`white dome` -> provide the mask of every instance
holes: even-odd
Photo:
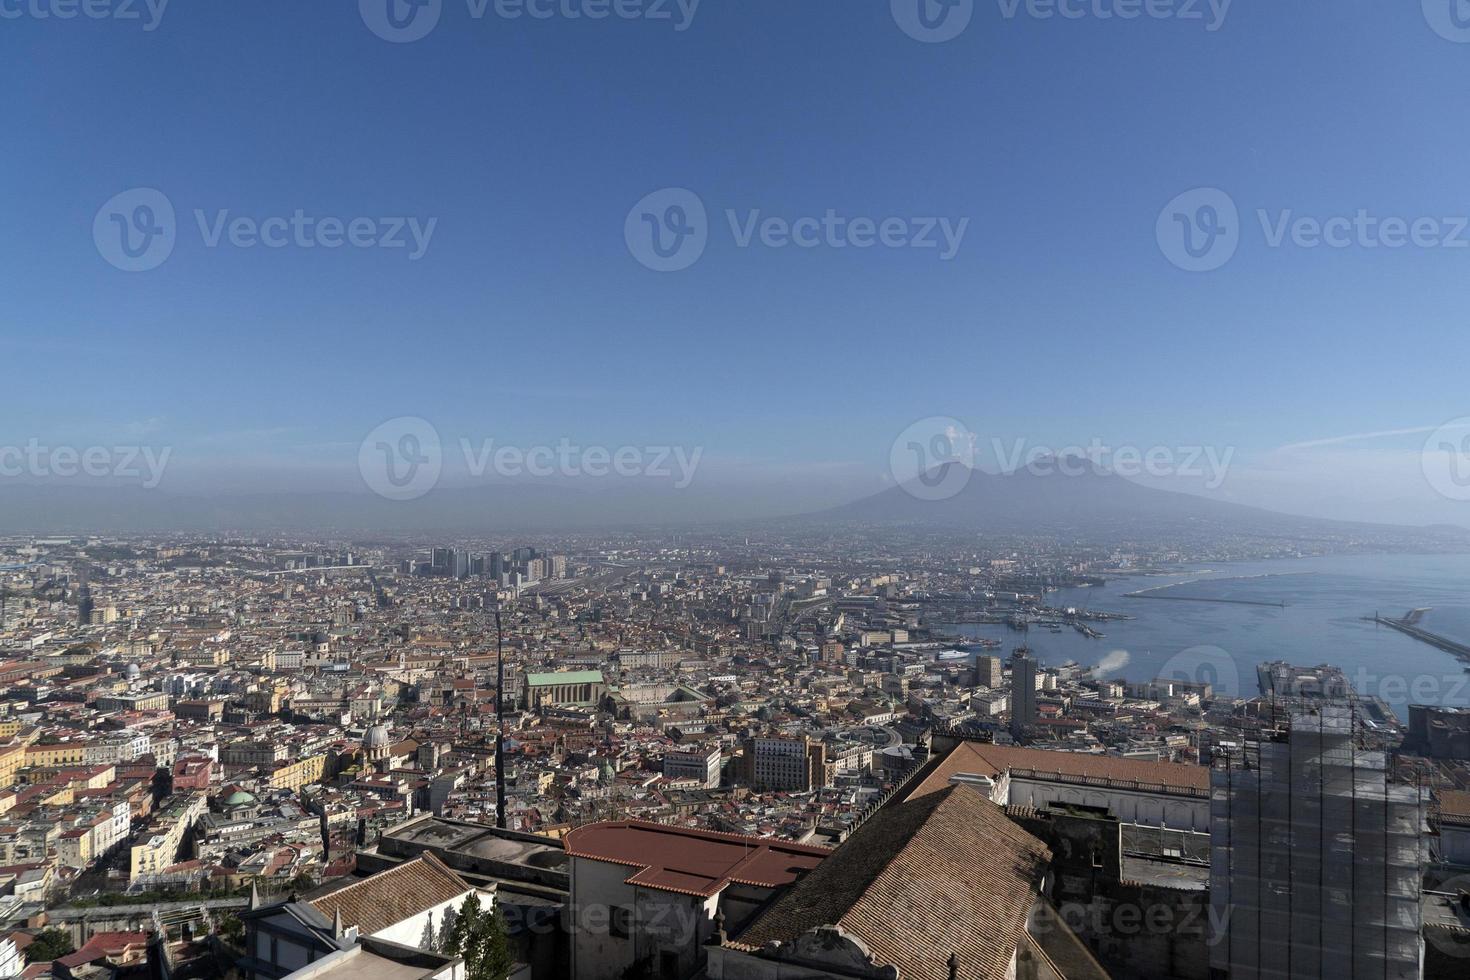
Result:
[[[369,749],[387,748],[390,743],[389,731],[386,725],[376,724],[366,730],[363,739],[363,747]]]

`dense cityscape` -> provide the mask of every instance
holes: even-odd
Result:
[[[1466,382],[1470,0],[1308,3],[1217,0],[0,0],[0,689],[0,980],[1470,980],[1470,421]]]
[[[1095,638],[1141,611],[1052,606],[1050,592],[1123,578],[1140,587],[1190,562],[1300,554],[1303,543],[1238,542],[1206,552],[1069,547],[1047,540],[941,548],[921,535],[826,530],[769,537],[736,532],[567,535],[541,540],[366,541],[243,537],[15,536],[0,543],[0,737],[3,963],[12,975],[106,976],[150,966],[182,976],[306,977],[427,963],[421,975],[457,975],[446,932],[468,895],[501,910],[516,977],[712,976],[856,975],[893,965],[905,976],[1215,976],[1290,951],[1396,976],[1457,976],[1470,949],[1470,711],[1414,705],[1403,719],[1332,666],[1275,662],[1256,667],[1256,692],[1216,693],[1207,659],[1167,676],[1127,677],[1073,662],[1047,665],[1037,653],[1058,630]],[[1307,938],[1294,921],[1308,901],[1325,934],[1351,929],[1352,943]],[[302,963],[259,937],[296,932]],[[904,931],[860,914],[882,898]],[[964,636],[966,622],[1003,627],[1007,640]],[[898,869],[922,866],[922,898]]]

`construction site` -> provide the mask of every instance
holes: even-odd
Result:
[[[1409,979],[1421,976],[1421,892],[1426,863],[1430,794],[1418,769],[1393,765],[1385,752],[1364,746],[1357,707],[1352,701],[1304,700],[1281,707],[1288,723],[1275,731],[1218,746],[1211,773],[1211,906],[1224,934],[1214,936],[1210,956],[1211,973],[1236,979],[1313,977]]]

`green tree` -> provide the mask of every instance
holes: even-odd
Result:
[[[242,945],[245,931],[243,922],[231,911],[226,910],[220,913],[217,920],[218,924],[218,932],[221,937],[236,946]]]
[[[58,929],[47,929],[39,934],[25,951],[27,961],[31,963],[48,962],[74,952],[75,948],[68,932]]]
[[[505,917],[497,902],[488,909],[482,908],[477,894],[472,892],[462,905],[450,929],[445,952],[463,957],[466,967],[466,980],[507,980],[514,965],[514,959],[511,954]]]

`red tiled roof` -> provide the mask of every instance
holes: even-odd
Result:
[[[626,879],[627,883],[659,890],[704,897],[718,893],[732,882],[772,888],[790,884],[830,855],[830,849],[761,838],[668,826],[644,821],[621,821],[587,825],[571,831],[564,840],[567,853],[574,857],[597,860],[637,869]]]
[[[344,926],[358,926],[362,934],[371,935],[433,907],[455,899],[469,891],[471,886],[431,853],[426,852],[393,868],[357,881],[309,901],[312,907],[330,920],[340,908]]]
[[[760,949],[773,942],[793,943],[812,930],[833,925],[864,942],[876,964],[896,967],[899,976],[911,980],[943,980],[950,975],[946,962],[950,953],[957,955],[961,980],[1005,978],[1018,946],[1025,938],[1027,920],[1045,876],[1050,853],[1046,845],[1006,817],[1004,811],[971,787],[947,786],[936,792],[887,806],[856,831],[821,867],[775,901],[737,939],[737,948]]]
[[[909,795],[913,798],[946,788],[954,775],[969,773],[995,777],[1008,770],[1031,770],[1039,774],[1110,781],[1117,784],[1137,784],[1187,792],[1209,792],[1209,770],[1201,766],[999,745],[988,743],[962,742],[941,761],[933,772]]]
[[[1441,819],[1454,823],[1470,823],[1470,792],[1456,791],[1443,791],[1440,793]]]
[[[86,944],[74,952],[58,958],[56,962],[70,969],[84,965],[102,957],[124,955],[130,950],[146,946],[150,935],[145,932],[102,932],[91,937]]]

